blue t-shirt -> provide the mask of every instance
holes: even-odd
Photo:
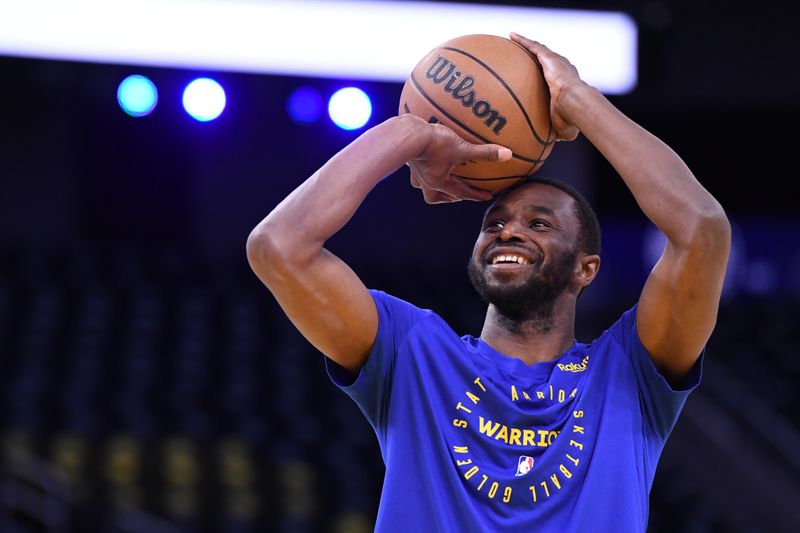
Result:
[[[493,532],[502,531],[643,533],[647,528],[649,494],[658,459],[688,395],[701,382],[702,354],[686,379],[682,390],[675,391],[657,370],[635,332],[635,306],[590,344],[576,343],[555,360],[529,365],[499,353],[478,338],[457,335],[440,316],[379,291],[371,290],[379,315],[378,334],[364,367],[355,378],[326,358],[329,377],[356,402],[376,432],[386,469],[375,531],[430,532]]]

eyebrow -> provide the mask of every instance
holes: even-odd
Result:
[[[537,205],[527,205],[526,209],[534,212],[548,215],[555,216],[555,211],[549,207]]]
[[[535,205],[531,204],[526,206],[525,205],[525,209],[539,214],[543,214],[553,216],[555,216],[555,211],[547,206]],[[501,205],[499,206],[493,206],[488,209],[483,217],[485,218],[497,211],[504,211],[506,207]]]

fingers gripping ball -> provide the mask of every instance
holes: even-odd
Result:
[[[503,162],[471,162],[457,168],[452,174],[468,181],[471,186],[491,191],[502,190],[538,171],[552,150],[556,135],[551,126],[549,110],[550,98],[548,87],[539,65],[525,49],[511,40],[497,36],[476,34],[454,38],[436,47],[417,64],[405,82],[400,98],[399,113],[411,113],[428,121],[441,123],[449,127],[466,140],[475,143],[493,143],[508,147],[513,151],[513,158]]]

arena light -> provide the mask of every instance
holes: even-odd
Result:
[[[535,39],[570,58],[587,81],[608,94],[628,93],[636,84],[637,30],[634,21],[625,13],[471,4],[404,1],[312,0],[187,0],[0,0],[0,55],[5,55],[124,64],[402,82],[420,59],[435,46],[456,36],[479,33],[507,36],[511,30]]]
[[[183,95],[183,105],[188,114],[198,121],[203,122],[214,120],[221,114],[225,107],[226,103],[226,98],[224,90],[215,80],[208,78],[199,78],[194,80],[186,86]]]
[[[354,130],[363,127],[370,119],[372,112],[372,108],[371,101],[368,95],[360,89],[355,87],[346,87],[335,92],[330,98],[328,108],[329,115],[332,121],[339,127],[345,130]]]
[[[142,117],[150,114],[156,106],[158,101],[158,95],[156,87],[152,81],[145,76],[137,75],[132,75],[125,78],[118,87],[117,94],[117,99],[120,106],[128,115],[135,117]]]
[[[322,98],[318,91],[312,87],[306,86],[301,86],[293,92],[288,98],[286,104],[287,111],[293,120],[301,124],[309,124],[319,119],[322,113],[323,105]]]

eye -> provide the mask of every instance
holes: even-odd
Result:
[[[540,219],[535,219],[530,222],[529,227],[534,228],[548,228],[552,226],[545,220],[541,219]]]
[[[497,219],[487,220],[484,226],[484,230],[487,231],[495,230],[503,228],[504,224],[505,224],[503,220]]]

